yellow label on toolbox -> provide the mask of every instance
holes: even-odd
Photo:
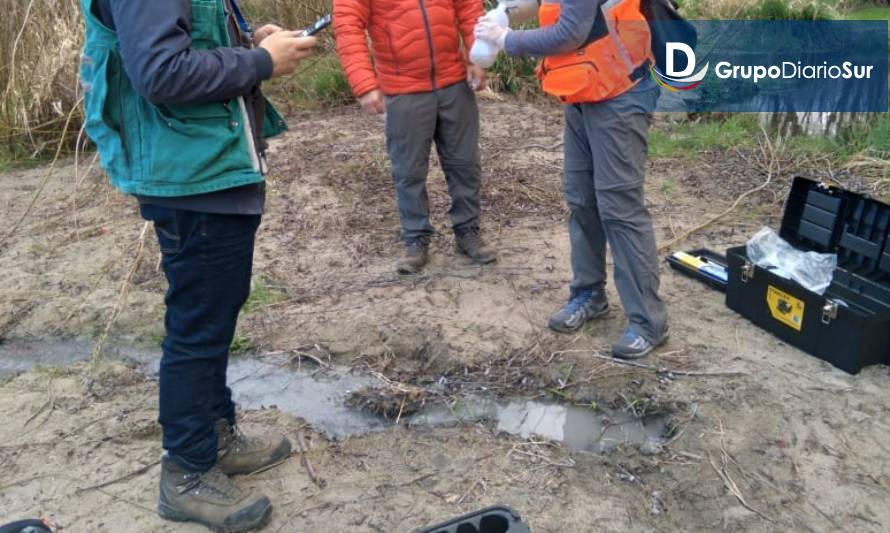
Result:
[[[802,325],[805,306],[803,301],[793,296],[770,285],[768,286],[767,301],[773,318],[798,331],[802,330]]]

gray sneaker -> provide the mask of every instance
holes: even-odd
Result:
[[[255,437],[244,435],[237,425],[231,425],[226,419],[219,419],[215,425],[215,430],[218,436],[219,442],[218,446],[219,454],[217,464],[222,472],[229,475],[249,474],[280,462],[290,456],[291,448],[290,442],[282,435]]]
[[[497,261],[497,256],[493,249],[484,242],[478,229],[455,233],[455,240],[457,251],[462,254],[468,257],[478,264],[487,264]]]
[[[166,520],[182,522],[196,522],[208,527],[213,531],[225,533],[238,533],[258,528],[270,517],[272,506],[270,500],[252,489],[244,490],[238,487],[216,466],[206,472],[192,472],[181,467],[172,459],[165,456],[162,460],[162,464],[158,510],[159,515]]]
[[[428,252],[429,246],[426,241],[419,239],[406,240],[404,253],[397,263],[397,270],[399,274],[407,275],[412,274],[417,274],[428,261]]]
[[[572,296],[562,309],[550,318],[548,324],[549,328],[558,332],[569,333],[579,330],[586,322],[605,315],[608,311],[609,305],[603,293],[592,289],[580,289]]]
[[[628,327],[619,340],[612,346],[612,355],[616,358],[629,360],[642,358],[646,356],[656,348],[668,341],[669,333],[666,328],[663,335],[654,343],[649,341]]]

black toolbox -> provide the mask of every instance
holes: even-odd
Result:
[[[442,523],[419,530],[415,533],[531,533],[530,527],[522,521],[517,511],[505,506],[493,506],[476,511]]]
[[[779,235],[798,249],[838,254],[838,265],[831,284],[822,296],[756,265],[749,261],[745,246],[731,248],[727,254],[729,273],[726,302],[727,306],[785,341],[850,373],[857,373],[866,365],[890,362],[890,224],[890,205],[840,188],[830,187],[802,177],[796,177],[786,203]]]

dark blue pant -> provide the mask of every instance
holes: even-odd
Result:
[[[201,213],[146,204],[141,206],[142,217],[153,221],[163,256],[163,265],[169,286],[166,296],[165,336],[160,371],[159,421],[163,429],[163,446],[170,456],[189,469],[205,471],[214,466],[217,456],[217,436],[214,430],[215,421],[224,417],[234,423],[235,409],[226,380],[229,348],[234,336],[238,314],[249,295],[255,235],[261,219],[260,215],[229,215]]]

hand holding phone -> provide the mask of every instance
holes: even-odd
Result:
[[[312,55],[318,43],[316,37],[304,36],[302,31],[280,31],[270,35],[263,40],[260,47],[266,50],[272,58],[273,68],[272,77],[288,75],[295,71],[300,61]]]
[[[332,14],[327,14],[320,18],[312,25],[303,30],[302,35],[305,36],[313,36],[320,32],[324,29],[328,27],[332,22]]]

